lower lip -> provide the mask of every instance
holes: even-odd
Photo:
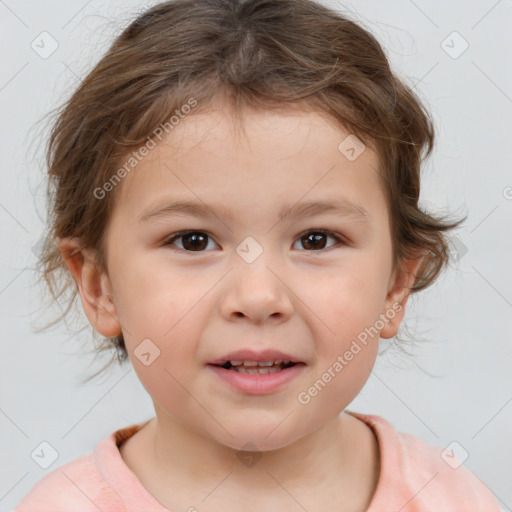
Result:
[[[247,394],[258,395],[268,394],[278,390],[300,374],[305,366],[302,362],[290,367],[276,372],[264,374],[247,374],[223,368],[219,366],[207,365],[212,371],[236,390]]]

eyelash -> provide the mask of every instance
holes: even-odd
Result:
[[[207,251],[191,251],[179,248],[180,247],[172,247],[174,241],[187,235],[199,233],[207,236],[210,240],[214,240],[207,232],[198,230],[184,230],[186,231],[181,231],[174,234],[163,242],[163,245],[168,247],[172,250],[177,252],[196,253],[209,252]],[[316,250],[307,250],[304,252],[311,252],[315,253],[322,252],[335,247],[340,244],[344,245],[348,245],[348,241],[340,235],[332,231],[325,229],[310,229],[300,234],[296,240],[299,240],[309,233],[321,234],[331,236],[336,239],[337,243],[328,248]]]

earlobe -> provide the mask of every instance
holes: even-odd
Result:
[[[396,335],[405,314],[405,307],[409,297],[416,278],[417,272],[423,260],[422,256],[407,261],[404,268],[400,274],[396,274],[391,283],[386,299],[386,309],[384,313],[386,317],[386,324],[380,333],[380,338],[389,339]]]
[[[76,238],[63,238],[58,241],[58,246],[64,261],[72,274],[78,289],[84,311],[89,321],[95,330],[105,337],[115,337],[122,332],[117,311],[113,300],[111,282],[106,272],[98,267],[96,252],[91,249],[83,249]]]

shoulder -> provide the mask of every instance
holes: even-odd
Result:
[[[489,512],[499,510],[490,490],[478,476],[463,465],[462,461],[458,459],[452,449],[429,445],[422,440],[410,434],[396,432],[397,442],[400,449],[404,476],[409,483],[409,488],[419,490],[424,488],[424,495],[430,499],[435,496],[441,507],[447,503],[452,503],[460,507],[463,503],[472,510]]]
[[[467,469],[451,450],[428,444],[421,439],[410,434],[399,432],[387,421],[380,416],[351,413],[371,427],[377,436],[381,461],[381,469],[377,488],[369,512],[378,511],[381,505],[391,500],[403,512],[422,509],[424,512],[441,510],[475,512],[500,512],[500,508],[492,493],[482,480],[471,471]]]
[[[41,512],[45,511],[60,512],[67,512],[71,510],[75,512],[96,511],[106,503],[110,505],[109,510],[116,510],[119,505],[119,497],[106,483],[97,467],[93,454],[87,454],[68,463],[54,470],[38,481],[35,485],[16,507],[14,512]]]

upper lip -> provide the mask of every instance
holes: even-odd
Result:
[[[210,362],[211,365],[222,365],[229,361],[253,361],[260,362],[282,360],[287,360],[293,363],[301,363],[300,359],[288,354],[272,349],[268,349],[260,351],[256,351],[251,349],[241,349],[229,353]]]

